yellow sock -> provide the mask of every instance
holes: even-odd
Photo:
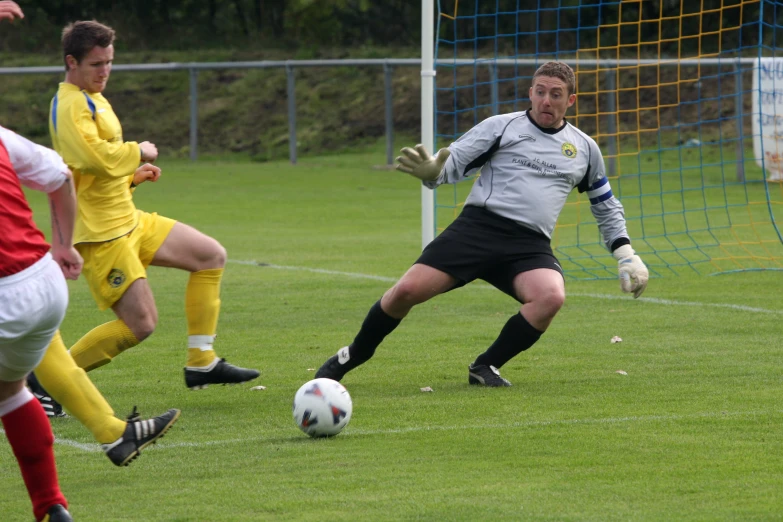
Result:
[[[81,338],[70,350],[71,356],[79,367],[89,371],[109,363],[112,359],[125,350],[140,343],[132,332],[122,320],[115,320],[96,327]]]
[[[217,358],[212,346],[214,341],[220,307],[220,300],[219,295],[223,269],[209,269],[191,273],[186,290],[185,301],[185,308],[188,327],[188,354],[186,366],[191,367],[203,367],[208,366]]]
[[[205,367],[210,365],[217,357],[213,349],[189,348],[186,366],[192,368]]]
[[[72,415],[91,431],[96,440],[101,444],[111,443],[123,435],[127,423],[116,418],[113,410],[90,380],[84,370],[78,367],[67,351],[58,330],[52,340],[43,359],[35,370],[35,374],[42,387]]]

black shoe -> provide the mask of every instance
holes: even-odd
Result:
[[[339,382],[344,377],[348,370],[346,369],[344,365],[340,364],[338,355],[334,355],[327,360],[317,371],[314,377],[317,378],[328,378]]]
[[[509,387],[513,385],[507,380],[501,377],[498,369],[493,366],[481,365],[469,365],[469,384],[474,385],[482,385],[490,387]]]
[[[45,389],[41,385],[32,371],[27,378],[27,386],[41,405],[49,418],[62,417],[68,417],[67,413],[65,413],[61,405],[51,397]]]
[[[128,423],[122,437],[110,444],[102,444],[103,449],[109,459],[117,466],[126,466],[140,454],[141,450],[154,443],[164,435],[176,421],[180,415],[180,409],[171,409],[159,416],[151,419],[141,420],[135,406],[132,412],[127,418]]]
[[[42,522],[73,522],[73,519],[70,514],[64,506],[60,504],[56,504],[50,508],[47,513],[41,521]]]
[[[259,370],[241,368],[228,363],[222,357],[212,365],[205,368],[185,367],[184,371],[186,386],[194,390],[206,388],[210,384],[234,384],[246,382],[257,378],[260,374]]]

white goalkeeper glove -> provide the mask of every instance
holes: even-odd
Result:
[[[619,278],[622,291],[628,293],[633,292],[634,298],[638,298],[644,291],[648,283],[649,273],[647,268],[640,258],[629,245],[623,245],[613,251],[613,255],[618,261]]]
[[[398,163],[396,169],[400,171],[411,175],[423,181],[432,181],[438,178],[447,160],[450,155],[450,151],[446,148],[440,149],[433,158],[422,144],[418,144],[414,148],[404,147],[401,151],[402,155],[395,158]]]

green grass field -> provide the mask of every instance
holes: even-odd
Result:
[[[76,521],[418,520],[780,520],[783,515],[783,379],[781,375],[783,304],[781,271],[734,273],[720,276],[672,275],[652,279],[643,298],[635,300],[621,293],[615,280],[568,281],[568,301],[541,342],[502,368],[513,388],[484,390],[467,384],[467,365],[490,344],[518,304],[481,282],[420,305],[378,349],[375,358],[343,379],[354,403],[353,420],[340,436],[312,441],[297,429],[290,414],[293,394],[325,359],[352,340],[370,306],[409,267],[420,251],[419,184],[405,175],[374,166],[385,162],[382,151],[302,159],[299,163],[163,162],[164,174],[159,183],[142,185],[136,192],[137,205],[189,223],[220,240],[229,252],[216,351],[233,363],[262,369],[262,376],[252,384],[188,391],[181,376],[186,354],[184,303],[185,273],[153,268],[148,272],[161,318],[154,336],[89,375],[122,417],[136,405],[144,415],[156,415],[170,407],[182,408],[182,417],[166,437],[127,468],[114,468],[87,431],[74,418],[53,420],[60,480]],[[9,446],[0,443],[0,521],[31,520],[29,502]],[[71,283],[71,306],[62,328],[67,345],[114,315],[97,311],[83,281]],[[30,195],[42,228],[48,229],[44,197]]]

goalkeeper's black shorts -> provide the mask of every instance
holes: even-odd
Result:
[[[451,224],[426,247],[416,262],[445,272],[458,280],[455,289],[477,279],[484,280],[515,299],[520,300],[513,290],[513,280],[520,273],[541,268],[549,268],[563,275],[563,271],[551,248],[549,239],[544,235],[520,225],[512,220],[500,216],[482,207],[466,206],[456,220]]]

